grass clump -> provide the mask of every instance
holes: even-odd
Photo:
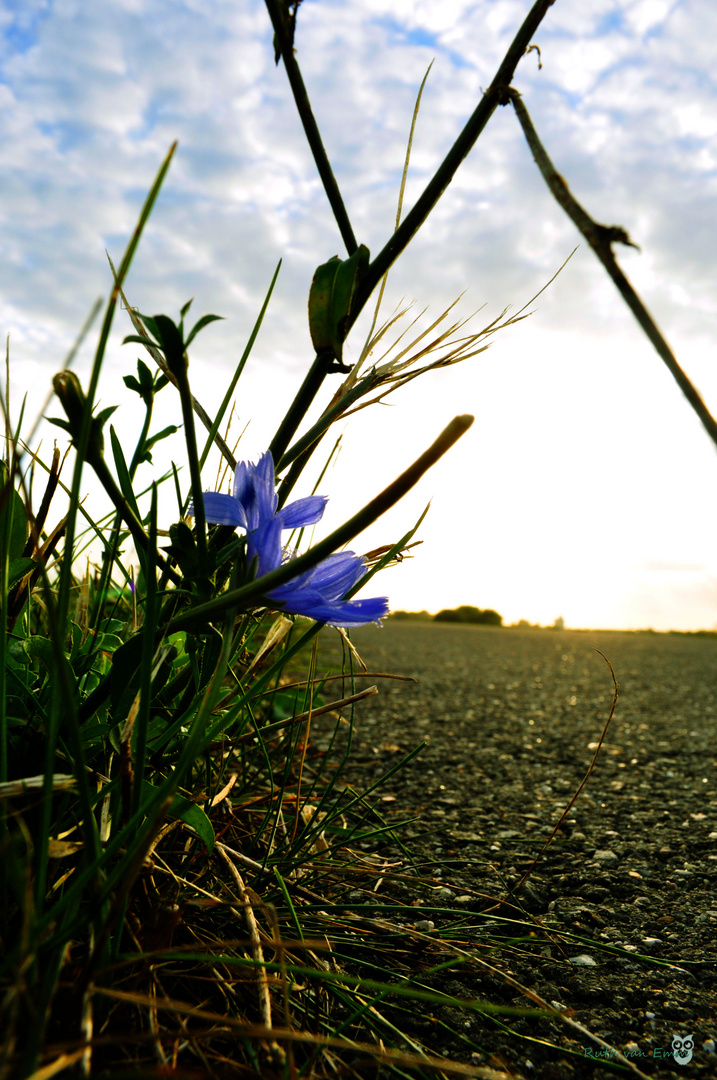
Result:
[[[355,689],[350,642],[338,677],[318,668],[317,635],[326,622],[344,627],[385,617],[387,599],[353,599],[354,593],[409,545],[415,529],[365,560],[341,549],[399,499],[470,425],[472,417],[457,417],[409,469],[323,541],[289,559],[281,534],[319,520],[323,497],[287,501],[290,490],[341,409],[335,410],[297,448],[293,440],[315,394],[303,387],[260,465],[238,462],[218,433],[270,298],[273,281],[217,416],[209,418],[190,388],[188,348],[215,315],[185,327],[190,305],[183,306],[178,322],[130,309],[123,292],[128,269],[174,152],[173,146],[159,172],[124,257],[116,270],[87,387],[69,367],[52,380],[60,427],[75,450],[67,483],[68,456],[56,448],[49,462],[23,438],[24,409],[16,424],[4,399],[6,455],[0,477],[0,890],[0,1077],[149,1074],[326,1075],[344,1053],[357,1060],[376,1051],[373,1000],[407,991],[384,965],[350,973],[335,951],[347,924],[337,913],[337,890],[371,886],[380,864],[355,849],[386,829],[366,797],[341,784],[341,767],[351,749],[319,754],[309,741],[312,723],[351,729],[355,704],[377,688]],[[129,338],[150,356],[123,380],[144,411],[140,435],[131,454],[110,421],[115,407],[94,409],[108,336],[121,297],[133,323]],[[140,481],[159,442],[182,439],[188,462],[188,489],[176,468],[147,485]],[[206,494],[202,473],[214,446],[235,475],[233,495]],[[312,295],[316,325],[331,325],[330,350],[344,331],[336,296]],[[177,424],[155,431],[152,410],[159,392],[178,394]],[[394,1067],[428,1057],[398,1041],[379,1054]],[[97,513],[85,504],[86,475],[91,470],[107,502]],[[167,485],[174,509],[166,529],[160,498]],[[320,359],[326,375],[336,358],[329,349]],[[194,417],[208,430],[200,440]]]

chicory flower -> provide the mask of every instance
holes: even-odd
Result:
[[[248,534],[274,518],[281,520],[283,528],[291,529],[313,524],[319,521],[323,514],[327,500],[325,497],[313,496],[297,500],[277,513],[278,500],[275,489],[274,466],[271,452],[267,451],[255,466],[250,462],[239,462],[236,467],[232,494],[204,492],[205,518],[210,523],[243,528]]]
[[[345,627],[380,621],[388,615],[388,599],[384,597],[359,600],[345,600],[345,594],[357,584],[367,571],[363,558],[347,551],[331,555],[314,567],[268,593],[267,598],[287,612],[312,618],[331,625]],[[279,568],[286,558],[281,543],[281,523],[276,518],[247,536],[249,558],[258,557],[257,577],[261,576]]]
[[[203,494],[206,522],[243,528],[247,535],[247,552],[250,560],[257,559],[257,578],[281,567],[287,556],[282,545],[282,531],[314,524],[322,517],[327,500],[316,495],[300,499],[277,511],[273,460],[270,452],[266,452],[256,465],[241,461],[236,468],[232,495],[208,492]],[[386,597],[358,600],[344,599],[346,593],[356,585],[366,572],[365,560],[351,552],[342,552],[331,555],[316,566],[268,593],[266,598],[288,613],[306,616],[331,625],[344,627],[379,621],[388,614],[388,601]]]

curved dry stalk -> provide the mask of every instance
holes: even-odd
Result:
[[[258,925],[255,918],[251,899],[248,894],[242,878],[232,860],[222,846],[217,845],[216,850],[227,866],[237,886],[244,910],[251,946],[252,957],[257,963],[256,971],[257,987],[261,1016],[268,1033],[272,1032],[272,1017],[267,975]],[[283,1066],[286,1059],[285,1052],[271,1036],[269,1044],[274,1064]]]

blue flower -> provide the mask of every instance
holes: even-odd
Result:
[[[277,513],[278,498],[275,491],[274,466],[271,452],[267,451],[256,465],[249,462],[239,462],[236,467],[232,494],[204,492],[205,519],[210,523],[244,528],[248,534],[274,518],[281,520],[283,528],[291,529],[313,524],[319,521],[323,514],[327,500],[325,497],[315,496],[299,499]]]
[[[258,579],[279,568],[287,559],[282,543],[282,531],[313,524],[321,520],[327,500],[323,497],[313,496],[297,500],[277,512],[278,499],[275,491],[274,468],[271,453],[267,451],[256,465],[241,461],[236,468],[232,495],[204,492],[205,518],[211,523],[243,528],[247,535],[247,553],[250,561],[256,558]],[[345,600],[345,596],[366,573],[365,561],[351,551],[331,555],[316,566],[268,593],[266,598],[288,613],[302,615],[336,626],[350,626],[379,621],[388,614],[388,601],[386,597],[361,600]]]
[[[287,583],[269,592],[267,598],[288,613],[306,616],[331,625],[345,627],[380,621],[388,615],[388,599],[384,597],[359,600],[345,600],[345,594],[357,584],[366,572],[365,560],[351,552],[341,552],[330,556],[308,571],[298,575]],[[247,536],[249,558],[258,557],[257,577],[261,576],[279,568],[285,562],[281,542],[281,524],[276,518]]]

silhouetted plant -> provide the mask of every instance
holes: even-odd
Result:
[[[255,1075],[334,1075],[368,1053],[392,1070],[452,1068],[413,1042],[409,1048],[377,1008],[388,994],[488,1014],[492,1006],[432,991],[424,982],[434,969],[396,976],[389,958],[406,928],[367,919],[376,951],[369,978],[346,973],[337,944],[353,948],[346,886],[372,888],[384,871],[355,852],[388,827],[367,798],[381,781],[358,793],[338,781],[351,746],[334,761],[311,750],[310,729],[320,716],[333,718],[332,747],[356,703],[377,691],[355,687],[354,649],[348,639],[339,683],[320,669],[315,639],[324,622],[343,627],[384,617],[386,598],[354,599],[355,592],[409,549],[418,524],[365,560],[342,549],[400,499],[470,426],[472,416],[456,416],[410,467],[324,539],[303,551],[287,550],[284,534],[312,525],[324,511],[322,494],[291,501],[289,495],[333,424],[423,373],[481,352],[489,336],[522,316],[500,317],[475,334],[460,337],[461,320],[367,365],[395,319],[373,332],[357,367],[346,367],[342,345],[375,290],[430,213],[497,107],[512,104],[550,187],[590,241],[716,443],[717,427],[613,261],[611,244],[630,241],[624,230],[597,226],[576,206],[545,154],[510,79],[553,0],[535,2],[472,116],[419,199],[373,259],[354,233],[316,125],[295,53],[299,2],[266,0],[274,31],[275,56],[282,61],[348,257],[328,259],[317,268],[308,299],[313,354],[301,387],[259,463],[238,462],[219,431],[269,304],[276,273],[217,415],[209,417],[191,389],[188,351],[195,336],[219,316],[205,315],[187,329],[188,302],[177,319],[143,315],[123,295],[127,274],[176,148],[164,160],[112,282],[88,385],[66,368],[52,382],[65,416],[53,419],[69,436],[76,455],[67,487],[59,450],[46,466],[5,412],[7,456],[2,466],[0,508],[0,926],[0,1079],[50,1076],[73,1067],[83,1075],[174,1069],[179,1058],[198,1059],[211,1076],[213,1060]],[[142,347],[157,369],[141,360],[124,381],[142,413],[141,434],[131,453],[109,421],[115,406],[94,411],[108,338],[120,297],[135,330],[125,341]],[[185,484],[176,469],[145,484],[138,479],[158,442],[180,437],[185,444],[190,476]],[[203,468],[215,445],[234,477],[233,493],[206,492]],[[153,401],[170,386],[179,394],[178,424],[153,431]],[[435,619],[500,626],[498,612],[462,606]],[[109,507],[95,516],[85,505],[84,467],[94,470]],[[306,429],[306,417],[327,377],[345,376],[317,420]],[[169,482],[176,501],[168,530],[160,525],[159,490]],[[458,946],[435,967],[485,961]],[[81,565],[80,556],[93,540],[102,548],[99,565]],[[562,1024],[575,1022],[531,993],[532,1003]],[[69,496],[68,513],[52,517],[59,488]],[[30,491],[46,474],[40,504]],[[200,440],[194,417],[207,429]]]

